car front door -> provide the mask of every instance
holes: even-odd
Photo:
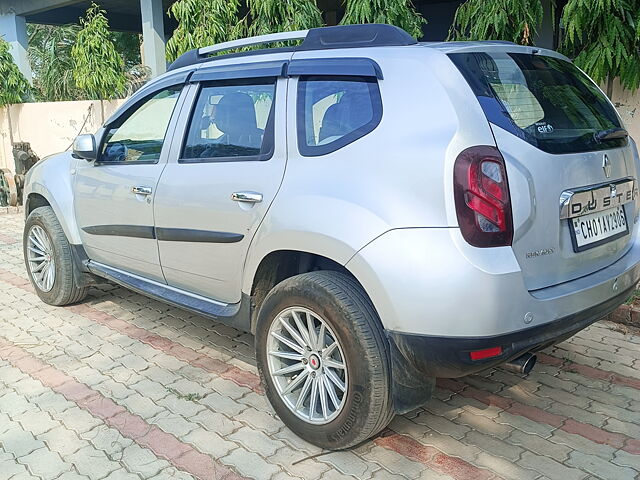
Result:
[[[74,181],[75,194],[74,207],[82,241],[88,256],[92,260],[158,281],[164,282],[154,233],[153,200],[158,180],[165,166],[169,147],[164,141],[167,134],[176,124],[172,117],[181,95],[182,85],[168,87],[145,96],[111,124],[105,126],[95,162],[78,161]]]
[[[276,194],[283,176],[286,162],[285,109],[286,79],[277,77],[270,66],[263,70],[257,65],[250,70],[255,77],[215,80],[219,71],[214,70],[209,80],[205,70],[192,78],[193,85],[189,87],[193,105],[191,112],[179,121],[180,126],[175,132],[180,141],[174,141],[170,159],[159,182],[154,209],[160,259],[167,284],[225,303],[237,303],[241,297],[241,279],[245,257],[253,236]]]

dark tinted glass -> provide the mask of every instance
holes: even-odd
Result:
[[[600,142],[593,136],[597,132],[621,127],[617,114],[608,100],[590,79],[571,63],[558,58],[536,55],[504,52],[488,53],[473,52],[449,54],[476,94],[489,121],[515,134],[544,151],[552,153],[571,153],[613,148],[625,145],[627,140],[622,138]]]
[[[222,85],[204,86],[201,91],[193,113],[181,160],[195,161],[231,159],[239,157],[257,157],[268,154],[272,150],[271,133],[271,121],[272,109],[275,92],[275,82],[266,84],[236,85]]]
[[[302,77],[299,83],[298,98],[298,139],[300,152],[304,155],[322,155],[338,149],[354,141],[373,130],[380,121],[382,107],[376,78],[354,77],[319,77]]]

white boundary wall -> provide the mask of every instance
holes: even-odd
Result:
[[[0,109],[0,168],[8,168],[13,172],[15,167],[12,153],[11,140],[12,133],[14,142],[29,142],[33,150],[40,158],[66,150],[71,144],[74,138],[81,133],[95,133],[103,123],[103,108],[105,120],[125,101],[119,98],[118,100],[104,101],[102,107],[100,101],[80,101],[29,103],[13,105]],[[11,122],[11,131],[9,127],[9,118]]]

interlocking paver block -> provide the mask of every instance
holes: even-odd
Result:
[[[261,457],[253,452],[249,452],[241,448],[234,450],[228,455],[221,459],[221,462],[227,465],[232,466],[238,470],[241,474],[258,480],[263,479],[267,479],[274,475],[280,470],[278,466],[268,463]]]
[[[262,432],[248,427],[243,427],[230,434],[228,438],[242,445],[245,449],[257,453],[263,457],[268,457],[274,454],[279,448],[284,447],[283,443],[268,436]]]
[[[573,480],[583,480],[588,474],[581,470],[567,467],[547,457],[542,457],[529,452],[525,452],[518,463],[522,467],[538,471],[543,474],[552,479]]]
[[[554,443],[537,435],[531,434],[518,430],[514,430],[506,440],[506,441],[515,445],[518,445],[537,454],[551,457],[557,461],[562,463],[568,458],[568,454],[572,449],[565,445],[558,443]]]
[[[570,453],[569,458],[566,463],[567,465],[579,468],[592,474],[604,479],[631,480],[635,479],[638,472],[632,468],[616,466],[615,464],[606,461],[599,457],[575,451]]]
[[[240,423],[231,420],[222,414],[206,409],[193,416],[190,420],[201,425],[205,428],[224,436],[229,434],[235,430],[241,427]],[[238,420],[245,420],[241,415]]]
[[[141,447],[134,443],[124,449],[122,456],[121,462],[126,465],[128,470],[138,474],[144,478],[148,478],[157,474],[162,470],[170,465],[166,460],[159,459],[149,450]]]
[[[203,453],[207,453],[211,455],[215,458],[220,458],[227,455],[231,451],[238,448],[238,444],[231,441],[226,440],[216,433],[202,428],[198,428],[187,435],[182,439],[186,442],[192,445]]]
[[[383,467],[388,471],[395,474],[402,475],[410,479],[415,479],[420,477],[425,470],[425,465],[411,460],[396,452],[376,445],[368,452],[362,455],[361,458],[368,461],[373,464],[377,463]]]
[[[27,455],[18,458],[18,462],[26,466],[30,472],[45,480],[55,479],[64,472],[68,471],[72,468],[70,464],[63,461],[58,454],[45,448],[40,448]]]
[[[119,463],[108,458],[105,453],[96,449],[92,446],[88,446],[65,458],[74,465],[79,473],[86,475],[92,478],[100,479],[105,477],[110,473],[121,468]]]
[[[63,457],[70,455],[87,446],[89,443],[83,440],[74,432],[65,428],[61,425],[38,436],[38,439],[44,441],[49,449],[58,453]]]
[[[31,432],[25,431],[17,424],[14,424],[13,428],[6,430],[0,439],[1,445],[5,452],[9,452],[17,458],[19,458],[27,455],[38,449],[46,446],[42,441],[36,439]]]

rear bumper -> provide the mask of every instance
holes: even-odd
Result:
[[[632,294],[633,286],[606,301],[581,311],[542,325],[506,334],[482,337],[453,337],[418,335],[391,331],[387,331],[387,335],[392,345],[391,351],[394,356],[394,365],[406,365],[426,376],[433,377],[455,378],[475,373],[495,366],[517,357],[529,351],[536,351],[562,341],[600,319],[622,304]],[[498,346],[502,347],[502,354],[496,357],[475,361],[471,361],[469,351],[481,350]]]

